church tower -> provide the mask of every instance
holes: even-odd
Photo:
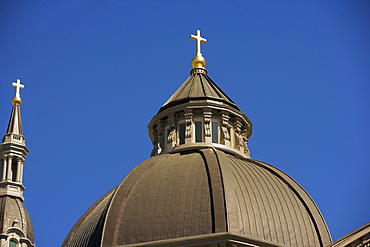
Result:
[[[17,78],[17,82],[12,84],[16,89],[16,94],[12,101],[13,106],[7,130],[2,139],[2,143],[0,146],[0,158],[1,156],[0,175],[0,247],[31,247],[35,246],[34,242],[33,229],[29,215],[23,203],[24,199],[23,194],[25,188],[23,184],[23,168],[26,157],[29,151],[25,144],[25,137],[23,136],[20,106],[22,102],[20,95],[20,89],[24,87]]]

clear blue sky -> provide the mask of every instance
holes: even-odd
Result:
[[[190,62],[195,53],[195,44],[188,36],[198,28],[209,42],[202,47],[210,77],[231,97],[253,122],[253,132],[249,144],[252,158],[269,163],[281,169],[291,176],[307,190],[319,207],[335,240],[370,221],[369,199],[370,101],[370,1],[263,1],[34,1],[4,1],[0,3],[0,129],[5,133],[11,109],[11,100],[15,92],[11,84],[19,77],[24,85],[22,112],[24,131],[30,151],[26,161],[24,175],[26,206],[31,214],[37,247],[59,246],[75,222],[99,197],[119,183],[132,168],[149,157],[152,147],[145,127],[161,106],[186,79],[191,68]]]

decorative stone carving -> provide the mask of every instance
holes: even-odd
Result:
[[[247,131],[243,131],[241,135],[242,140],[244,145],[243,144],[244,152],[248,157],[250,157],[250,152],[247,144],[248,142],[247,133],[248,135]]]
[[[230,140],[230,134],[228,128],[228,123],[230,116],[229,118],[228,114],[222,114],[222,127],[221,125],[222,133],[222,139],[226,140]]]
[[[248,157],[250,157],[250,153],[247,145],[248,139],[248,132],[244,125],[238,120],[235,123],[235,148],[242,152]]]
[[[176,143],[177,136],[176,131],[174,128],[174,127],[170,129],[167,139],[168,143]]]
[[[164,122],[162,121],[161,120],[157,127],[158,138],[157,149],[157,154],[161,154],[163,151],[165,146],[164,139],[165,141],[164,136]]]
[[[175,116],[174,114],[170,114],[168,119],[167,121],[169,129],[168,130],[167,140],[167,144],[169,144],[172,148],[176,146],[177,144],[177,132],[175,127],[176,125]]]
[[[237,142],[239,147],[244,147],[245,146],[244,141],[244,139],[241,133],[239,132],[240,133],[236,133],[237,137]]]
[[[242,147],[243,139],[241,137],[241,127],[242,125],[240,121],[238,119],[235,123],[234,130],[235,128],[235,147],[236,149],[240,149],[241,145]]]
[[[158,149],[159,145],[158,140],[158,132],[155,128],[151,130],[152,134],[151,132],[152,139],[151,139],[153,147],[151,154],[151,157],[157,155],[158,153]]]
[[[192,136],[192,128],[193,118],[193,114],[190,110],[190,112],[185,112],[184,117],[185,117],[186,129],[185,134],[185,138],[191,138]]]
[[[160,120],[162,121],[159,121],[155,127],[155,128],[152,129],[151,134],[151,139],[153,147],[151,154],[151,156],[154,156],[160,154],[164,151],[164,144],[165,146],[164,139],[164,121]]]
[[[204,111],[204,123],[205,137],[211,137],[211,130],[210,125],[212,113],[211,111]]]

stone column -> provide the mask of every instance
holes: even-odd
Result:
[[[2,174],[1,181],[5,181],[6,180],[6,176],[7,162],[7,155],[5,155],[2,157],[3,159]]]
[[[8,155],[8,162],[7,166],[8,164],[7,168],[8,166],[7,173],[7,180],[10,181],[12,180],[12,161],[13,157],[12,155]]]
[[[16,182],[22,183],[20,182],[22,182],[23,168],[24,161],[23,160],[20,156],[17,160],[17,167]]]

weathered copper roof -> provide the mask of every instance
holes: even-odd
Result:
[[[255,160],[239,158],[211,148],[208,148],[189,153],[166,154],[155,156],[143,162],[131,171],[115,190],[109,193],[92,206],[82,217],[71,231],[62,246],[100,246],[91,244],[91,239],[97,240],[101,238],[101,246],[141,245],[148,242],[219,233],[229,233],[288,246],[327,246],[331,241],[330,236],[324,220],[314,202],[303,188],[287,175],[273,166]],[[85,233],[85,240],[74,240],[81,237]]]

